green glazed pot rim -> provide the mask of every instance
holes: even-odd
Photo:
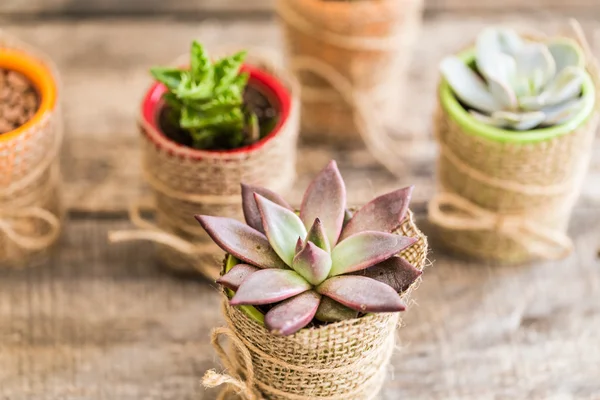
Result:
[[[537,129],[526,131],[517,131],[507,130],[487,125],[471,116],[458,101],[446,80],[442,77],[439,88],[439,93],[441,104],[444,109],[454,121],[460,125],[467,133],[500,142],[520,144],[544,141],[570,133],[586,122],[593,112],[595,104],[595,88],[592,79],[587,72],[583,84],[582,95],[584,99],[584,107],[574,118],[563,124],[546,128]],[[475,48],[470,48],[457,56],[467,64],[473,63],[475,59]]]

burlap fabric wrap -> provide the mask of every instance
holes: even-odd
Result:
[[[400,321],[399,314],[373,314],[360,318],[332,324],[316,328],[304,329],[293,335],[286,337],[274,336],[237,307],[230,307],[224,295],[223,312],[228,326],[215,329],[212,334],[212,343],[226,369],[222,375],[211,369],[205,374],[203,382],[206,387],[226,386],[220,392],[219,399],[233,399],[256,400],[260,399],[281,400],[364,400],[377,398],[387,375],[390,359],[394,352],[396,340],[396,329]],[[417,243],[400,254],[418,268],[424,269],[427,252],[427,240],[415,225],[411,214],[398,231],[399,234],[418,238]],[[227,354],[219,339],[228,339],[232,350]],[[405,298],[411,294],[412,288],[404,294]]]
[[[49,250],[59,237],[63,214],[60,192],[60,175],[58,157],[62,136],[62,122],[59,108],[57,104],[54,109],[44,115],[38,123],[16,136],[4,140],[0,134],[0,267],[7,267],[11,268],[36,265],[44,261],[49,254]],[[43,54],[13,38],[6,36],[0,30],[0,48],[20,50],[37,59],[49,69],[56,83],[58,77],[52,64]]]
[[[213,280],[219,276],[221,251],[211,240],[193,217],[196,214],[211,215],[242,219],[241,195],[240,182],[266,187],[276,191],[286,191],[295,179],[296,150],[299,127],[299,89],[296,80],[283,70],[262,57],[248,55],[247,62],[260,67],[279,79],[288,89],[292,97],[292,103],[290,115],[278,134],[261,147],[247,152],[220,153],[187,149],[176,153],[152,139],[163,134],[155,132],[151,134],[152,127],[141,119],[139,124],[143,146],[142,164],[145,181],[151,186],[154,196],[155,224],[142,219],[139,214],[139,202],[133,205],[130,212],[131,221],[141,230],[114,232],[110,234],[111,241],[135,240],[149,240],[157,243],[158,257],[166,265],[180,271],[197,271]]]
[[[524,144],[514,143],[503,143],[471,134],[456,123],[442,105],[438,105],[435,117],[434,130],[440,149],[438,164],[438,185],[440,191],[429,204],[430,220],[439,227],[438,232],[441,242],[452,251],[472,257],[504,263],[519,263],[537,259],[554,259],[569,255],[573,244],[566,233],[572,208],[578,196],[589,162],[592,144],[598,125],[598,113],[594,112],[588,120],[570,133],[544,141]],[[597,93],[599,89],[595,62],[588,51],[590,62],[588,69],[593,78]],[[579,33],[578,37],[584,48],[589,49]],[[576,32],[580,33],[579,26],[575,25]],[[596,110],[599,103],[596,98]]]
[[[355,122],[357,109],[362,105],[339,92],[339,85],[329,77],[338,75],[351,85],[354,97],[368,99],[370,119],[396,125],[401,103],[403,85],[412,49],[421,24],[422,0],[384,0],[349,2],[345,1],[301,0],[277,0],[277,12],[282,22],[286,39],[289,65],[298,74],[302,87],[302,103],[303,117],[301,123],[303,137],[343,145],[355,145],[361,143],[363,134]]]

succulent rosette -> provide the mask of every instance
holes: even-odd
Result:
[[[403,311],[406,307],[400,296],[421,275],[421,271],[397,255],[415,243],[417,239],[393,233],[401,224],[406,216],[413,187],[409,187],[397,190],[376,198],[352,214],[346,207],[346,188],[336,164],[333,160],[316,177],[305,192],[299,214],[278,194],[264,188],[242,184],[243,211],[247,224],[228,218],[197,215],[197,219],[216,244],[240,261],[216,281],[235,292],[229,303],[235,306],[248,305],[257,306],[266,311],[264,322],[270,332],[281,335],[290,335],[312,323],[325,323],[354,318],[366,313]]]

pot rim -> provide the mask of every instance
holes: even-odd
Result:
[[[0,49],[0,68],[17,72],[25,76],[37,91],[40,98],[40,103],[38,109],[31,119],[22,125],[13,130],[0,135],[0,142],[8,141],[15,138],[24,133],[37,124],[44,118],[47,113],[52,112],[55,107],[57,99],[57,84],[50,68],[39,59],[32,55],[24,51],[16,49]]]
[[[183,145],[169,139],[158,126],[158,114],[163,105],[162,96],[167,90],[163,83],[154,82],[145,94],[141,106],[141,120],[148,129],[142,129],[144,135],[158,147],[167,151],[173,155],[194,159],[219,158],[225,158],[251,153],[260,149],[281,133],[282,128],[289,118],[291,110],[291,96],[287,88],[274,76],[256,66],[248,64],[243,64],[241,70],[249,73],[249,84],[256,88],[269,99],[278,111],[279,118],[275,126],[268,135],[253,144],[230,150],[211,150],[195,149]]]
[[[456,122],[469,134],[504,143],[511,143],[520,144],[544,141],[571,133],[585,123],[593,113],[596,100],[596,89],[588,72],[586,72],[583,85],[583,96],[585,104],[581,111],[572,119],[563,124],[550,127],[525,131],[513,131],[490,126],[479,121],[469,114],[465,108],[459,103],[447,81],[442,76],[439,86],[439,97],[442,106],[452,120]],[[458,54],[459,58],[467,64],[473,63],[475,56],[475,49],[471,48]]]

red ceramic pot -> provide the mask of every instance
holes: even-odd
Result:
[[[279,116],[277,124],[269,134],[257,142],[247,146],[229,150],[203,150],[195,149],[176,143],[167,138],[161,130],[158,123],[158,117],[164,104],[162,97],[167,89],[165,85],[156,81],[147,92],[142,103],[142,119],[154,129],[148,129],[144,131],[155,144],[175,154],[193,158],[205,158],[209,152],[209,157],[214,157],[222,153],[225,157],[235,153],[245,153],[260,149],[280,133],[282,127],[289,117],[291,108],[291,98],[288,89],[276,78],[263,70],[251,65],[246,64],[241,67],[241,71],[249,73],[249,84],[263,94],[277,111]]]

